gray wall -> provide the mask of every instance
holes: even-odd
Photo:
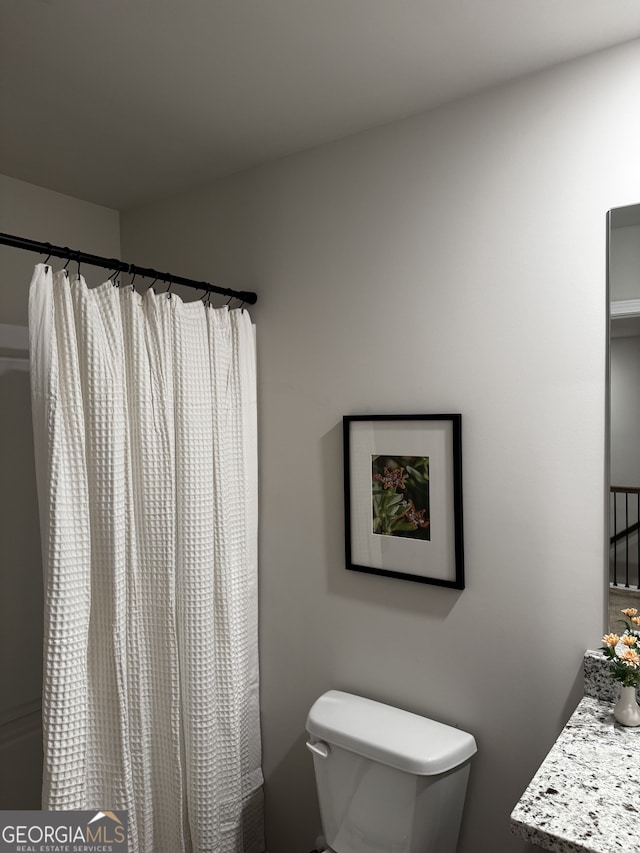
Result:
[[[640,441],[638,425],[640,424],[640,336],[611,338],[611,486],[634,487],[640,485]],[[620,520],[619,528],[625,524]]]
[[[311,760],[304,747],[305,714],[315,698],[328,688],[346,688],[473,731],[478,741],[460,848],[463,853],[525,849],[509,834],[509,814],[581,694],[581,661],[584,649],[598,645],[604,623],[605,212],[640,198],[640,120],[636,104],[640,77],[640,44],[636,42],[520,81],[418,117],[327,145],[122,216],[123,254],[145,263],[260,291],[260,301],[252,313],[258,325],[261,476],[261,681],[268,840],[272,853],[299,853],[312,847],[318,825]],[[462,412],[467,589],[460,592],[344,571],[343,555],[341,418],[346,413]]]
[[[611,399],[611,485],[634,486],[640,484],[640,442],[638,438],[638,424],[640,420],[640,319],[619,318],[612,320],[612,335],[610,343]],[[612,302],[622,300],[640,300],[640,225],[612,228],[610,239],[609,297]]]
[[[0,245],[0,468],[3,477],[0,492],[0,534],[2,570],[0,576],[0,784],[0,808],[39,808],[41,779],[41,736],[40,713],[42,666],[42,581],[31,423],[27,350],[12,343],[16,328],[26,327],[29,284],[35,263],[45,258]],[[119,220],[117,212],[81,201],[0,175],[0,231],[111,256],[119,256]]]
[[[0,231],[85,251],[110,257],[119,257],[120,246],[119,215],[117,211],[42,188],[4,175],[0,175]],[[44,261],[44,257],[0,245],[0,273],[3,281],[0,287],[0,323],[27,325],[28,291],[34,263]],[[107,277],[109,272],[87,267],[82,270],[90,284],[95,284]],[[65,262],[53,259],[54,269]],[[73,262],[69,267],[74,273],[77,267]]]
[[[611,301],[640,299],[640,224],[612,228],[610,240],[610,278],[609,283],[610,291],[609,295]]]
[[[613,487],[638,487],[640,483],[640,443],[638,433],[640,418],[640,317],[617,316],[611,319],[610,358],[610,482]],[[640,300],[640,225],[629,225],[611,228],[609,249],[609,297],[611,302],[622,300]],[[628,543],[621,539],[610,551],[611,570],[610,577],[620,584],[625,584],[628,559],[629,583],[638,585],[638,539],[636,534],[629,537]],[[619,493],[610,497],[610,532],[623,530],[640,518],[639,495]]]

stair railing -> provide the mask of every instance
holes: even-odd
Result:
[[[610,486],[610,528],[612,532],[610,539],[610,581],[613,586],[619,586],[619,576],[624,568],[624,587],[629,589],[632,585],[640,590],[640,487]],[[635,549],[630,541],[635,536]]]

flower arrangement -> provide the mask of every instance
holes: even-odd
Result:
[[[610,672],[613,678],[626,687],[633,687],[637,688],[640,684],[640,653],[639,638],[636,632],[640,624],[640,619],[637,608],[627,608],[620,611],[626,618],[619,621],[625,625],[625,629],[622,635],[611,633],[607,634],[602,638],[604,655],[610,660]],[[617,648],[621,643],[625,649],[619,652]]]

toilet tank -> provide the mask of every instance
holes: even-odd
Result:
[[[308,747],[312,751],[324,835],[331,849],[337,853],[455,853],[469,772],[469,761],[476,751],[474,736],[450,726],[359,696],[332,690],[320,697],[311,708],[307,719]]]

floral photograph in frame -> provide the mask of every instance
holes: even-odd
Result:
[[[345,520],[345,555],[347,569],[460,589],[464,589],[464,571],[462,519],[461,414],[438,414],[434,415],[352,415],[343,417]]]
[[[380,535],[387,535],[430,540],[429,492],[429,457],[401,456],[393,456],[386,454],[373,454],[372,459],[372,499],[373,533]]]

